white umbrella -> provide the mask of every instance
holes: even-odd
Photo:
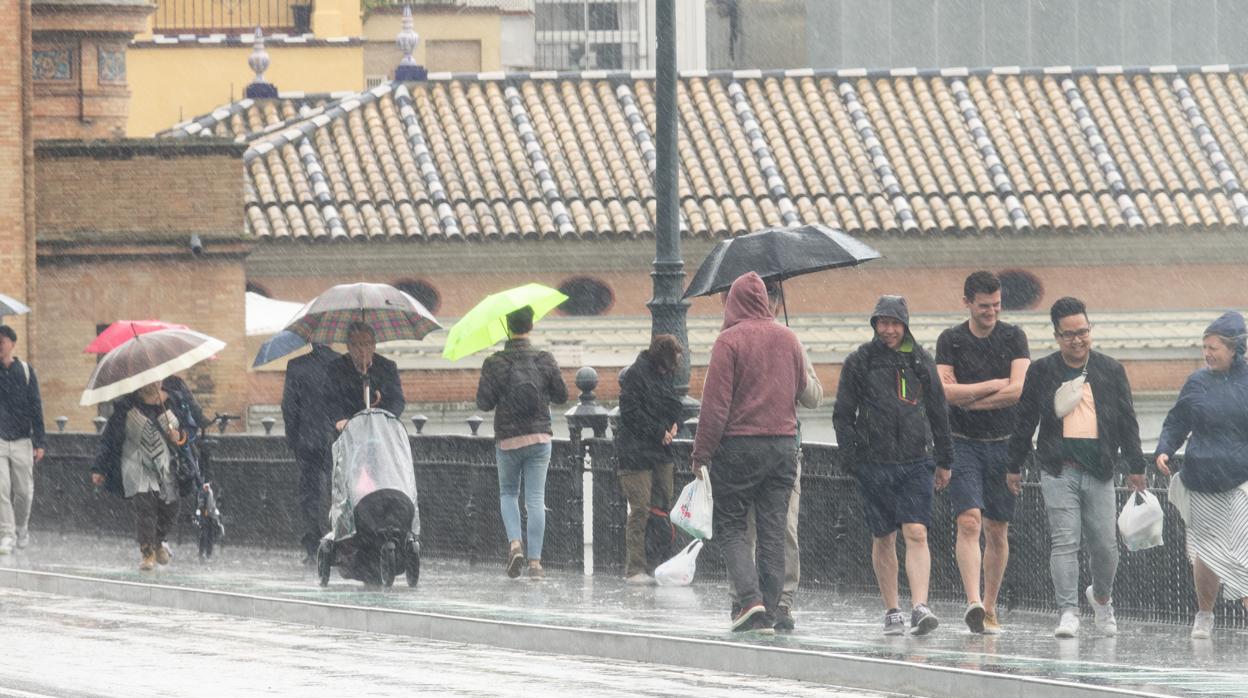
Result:
[[[138,335],[105,354],[95,368],[80,399],[80,405],[87,406],[113,400],[186,369],[220,352],[227,345],[222,341],[190,329],[168,329]]]
[[[25,314],[30,312],[30,308],[21,302],[5,294],[0,294],[0,316],[11,315],[18,315]]]
[[[245,295],[245,316],[246,336],[272,335],[280,331],[287,326],[302,308],[304,304],[295,302],[272,299],[253,292],[248,291]]]

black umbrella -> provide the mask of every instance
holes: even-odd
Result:
[[[710,252],[697,271],[683,297],[705,296],[728,290],[736,279],[743,274],[754,270],[761,278],[782,281],[792,277],[838,267],[853,266],[882,256],[878,251],[847,234],[820,224],[810,224],[792,228],[772,228],[722,241]]]

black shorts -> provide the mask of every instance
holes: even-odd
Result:
[[[954,457],[949,492],[953,514],[958,515],[971,509],[980,509],[984,518],[1007,523],[1012,519],[1016,499],[1007,488],[1005,467],[1008,456],[1008,441],[984,441],[954,436]]]
[[[903,524],[918,523],[930,528],[934,482],[935,463],[929,458],[917,462],[902,464],[885,464],[859,463],[853,471],[863,500],[867,523],[874,537],[883,537],[896,532]]]

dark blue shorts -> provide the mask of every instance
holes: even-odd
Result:
[[[1015,499],[1006,486],[1006,462],[1008,458],[1008,441],[984,441],[953,437],[954,455],[949,492],[952,511],[956,515],[971,509],[980,509],[984,518],[996,521],[1009,522],[1014,514]]]
[[[866,520],[873,537],[883,537],[896,532],[903,524],[918,523],[930,528],[934,482],[934,463],[930,458],[920,461],[904,464],[884,464],[860,463],[853,470],[864,505]]]

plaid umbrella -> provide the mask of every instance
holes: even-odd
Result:
[[[5,294],[0,294],[0,316],[25,314],[30,312],[30,308],[21,302]]]
[[[115,399],[147,385],[161,380],[198,363],[221,351],[226,345],[222,341],[189,329],[166,329],[135,336],[103,356],[89,379],[79,405],[87,406]]]
[[[431,313],[413,297],[387,284],[357,283],[334,286],[304,306],[285,329],[299,335],[311,343],[331,344],[347,342],[348,329],[352,323],[362,322],[371,326],[375,333],[377,342],[400,340],[418,340],[441,327]]]

